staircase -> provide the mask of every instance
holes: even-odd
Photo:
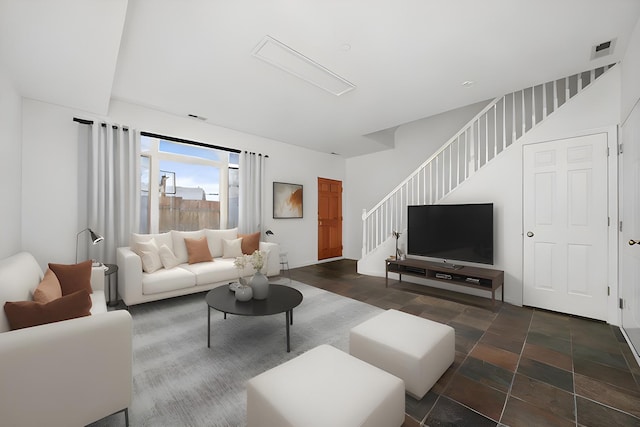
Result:
[[[517,91],[495,99],[490,103],[428,159],[369,211],[363,210],[362,217],[363,225],[362,260],[390,239],[394,230],[402,231],[406,229],[407,205],[428,204],[436,204],[458,186],[516,142],[524,135],[615,65],[609,65]]]

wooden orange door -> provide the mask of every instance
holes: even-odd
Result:
[[[342,256],[342,182],[340,181],[322,178],[318,178],[318,260]]]

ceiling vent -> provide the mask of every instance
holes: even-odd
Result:
[[[337,97],[354,89],[355,85],[314,61],[279,41],[267,35],[256,47],[252,52],[253,56],[266,62],[303,80],[329,92]]]
[[[617,38],[612,40],[606,41],[592,47],[591,52],[591,60],[592,60],[613,54],[615,47]]]

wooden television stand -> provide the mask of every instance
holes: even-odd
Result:
[[[495,291],[504,285],[504,271],[486,268],[463,266],[457,269],[451,267],[444,264],[414,259],[397,260],[395,259],[386,259],[385,286],[388,286],[388,275],[390,272],[399,274],[399,281],[402,281],[402,275],[406,275],[428,279],[487,291],[491,291],[491,297],[493,305],[495,306]],[[504,302],[504,287],[501,292],[502,302]]]

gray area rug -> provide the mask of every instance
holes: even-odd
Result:
[[[291,328],[291,353],[286,353],[285,314],[261,317],[228,316],[225,321],[221,312],[211,310],[211,348],[207,348],[207,307],[203,293],[130,307],[134,330],[133,340],[134,366],[133,402],[129,412],[131,426],[246,426],[246,381],[259,374],[321,344],[329,344],[348,352],[348,337],[350,328],[380,313],[382,309],[294,281],[281,279],[273,283],[289,285],[301,291],[304,296],[303,302],[293,312],[294,323]],[[124,425],[124,415],[117,414],[90,425],[94,427]]]

